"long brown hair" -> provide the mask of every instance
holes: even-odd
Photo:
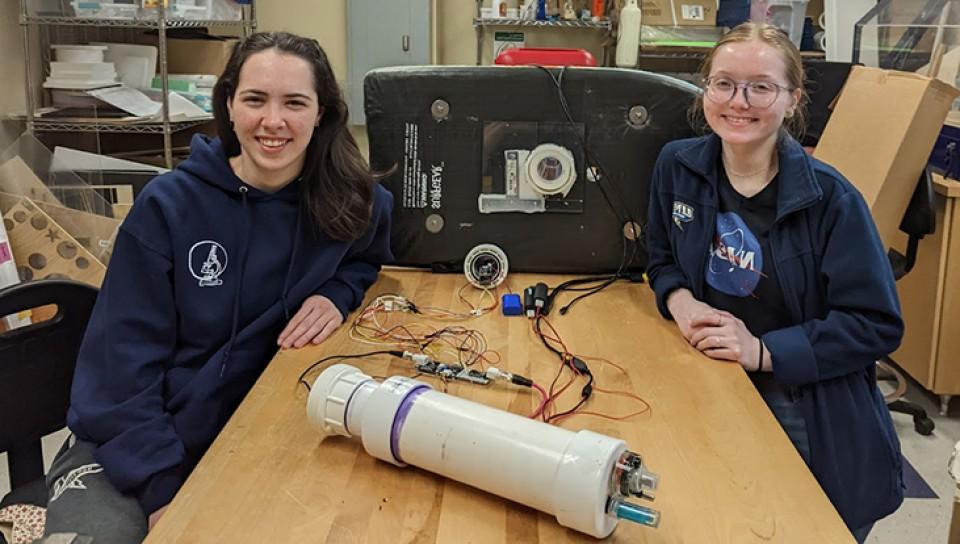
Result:
[[[236,45],[223,73],[218,80],[213,92],[214,114],[218,134],[229,157],[240,154],[241,146],[230,122],[227,102],[232,99],[236,91],[242,66],[252,54],[271,49],[300,57],[311,66],[318,102],[324,109],[319,126],[315,127],[306,151],[305,163],[301,172],[301,190],[303,203],[318,228],[331,239],[343,241],[357,239],[365,232],[371,219],[374,183],[380,176],[372,172],[360,152],[355,140],[347,128],[348,109],[325,52],[317,41],[284,32],[255,33]]]
[[[713,60],[718,50],[727,44],[757,41],[767,44],[778,51],[785,64],[787,80],[791,88],[800,90],[800,97],[792,116],[785,118],[783,124],[784,128],[797,139],[801,139],[806,127],[806,106],[809,101],[804,85],[805,75],[799,51],[786,34],[777,27],[764,23],[746,22],[735,27],[723,36],[705,58],[699,71],[700,80],[704,83],[709,76]],[[700,94],[687,113],[693,129],[706,132],[709,128],[703,116],[703,95]]]

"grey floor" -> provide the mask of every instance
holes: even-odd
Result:
[[[868,540],[872,544],[946,544],[951,519],[953,498],[956,485],[947,472],[947,465],[955,445],[960,439],[960,399],[954,400],[947,418],[939,415],[939,397],[926,392],[911,382],[908,388],[906,398],[921,405],[935,422],[936,428],[931,436],[923,436],[915,432],[911,416],[894,413],[893,418],[901,444],[903,454],[938,496],[938,499],[906,499],[898,511],[877,523]]]
[[[960,440],[960,399],[954,403],[948,419],[938,414],[939,399],[910,383],[906,398],[924,406],[935,421],[936,428],[932,436],[922,436],[915,432],[911,417],[903,414],[894,414],[893,419],[901,440],[903,453],[937,495],[939,499],[907,499],[898,511],[877,523],[868,540],[872,544],[946,544],[952,509],[952,501],[955,485],[947,472],[947,464],[955,443]],[[44,443],[44,453],[47,465],[67,435],[64,431],[47,437]],[[9,489],[5,455],[0,453],[0,497]]]

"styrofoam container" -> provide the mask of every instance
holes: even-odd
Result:
[[[784,31],[795,45],[799,48],[802,37],[803,28],[807,5],[810,0],[767,0],[768,10],[768,22]]]
[[[59,72],[52,72],[49,79],[58,80],[93,80],[97,81],[112,80],[116,80],[117,76],[117,72],[100,72],[94,73],[79,71],[61,71]]]
[[[58,79],[48,78],[42,85],[43,88],[52,89],[67,89],[86,90],[117,86],[121,84],[114,80],[72,79]]]
[[[50,63],[51,73],[76,72],[81,72],[94,74],[107,73],[115,72],[115,65],[111,62],[59,62],[55,61]]]
[[[88,45],[59,44],[50,46],[54,51],[55,61],[62,62],[99,63],[103,62],[104,52],[107,48],[106,46]]]
[[[93,74],[88,72],[76,71],[63,71],[61,72],[51,73],[49,80],[93,80],[95,81],[114,80],[118,77],[116,72],[97,73]]]
[[[151,79],[157,70],[158,51],[157,46],[107,42],[90,42],[94,45],[107,45],[107,50],[104,54],[105,61],[114,62],[121,80],[130,86],[137,88],[149,87]],[[136,57],[144,59],[146,65],[141,61],[130,60],[129,57]]]

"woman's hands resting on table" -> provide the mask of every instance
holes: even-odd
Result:
[[[318,344],[331,335],[343,322],[344,318],[334,304],[327,298],[320,295],[314,295],[306,298],[300,309],[291,319],[280,335],[277,342],[280,347],[286,349],[293,347],[299,348],[309,343]]]
[[[719,360],[736,361],[747,370],[755,372],[760,356],[760,344],[758,339],[748,330],[743,321],[728,312],[714,308],[696,299],[688,289],[675,289],[668,297],[667,306],[685,339],[694,347],[709,357]]]

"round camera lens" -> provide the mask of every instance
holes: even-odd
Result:
[[[477,257],[473,262],[472,268],[476,278],[483,282],[491,281],[499,275],[500,267],[498,259],[491,255],[485,254]]]
[[[560,178],[563,173],[563,166],[560,160],[555,157],[550,156],[543,159],[538,163],[537,170],[540,176],[545,180],[550,181],[554,181]]]
[[[469,283],[480,289],[493,289],[503,281],[508,271],[508,262],[507,257],[503,250],[493,244],[485,243],[476,246],[467,253],[463,263],[464,273]]]

